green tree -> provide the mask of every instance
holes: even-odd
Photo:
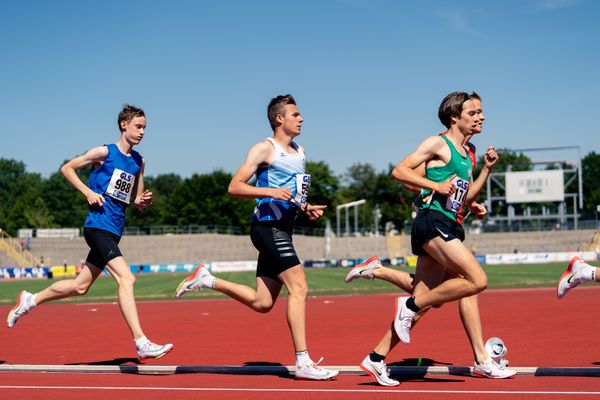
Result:
[[[347,169],[346,173],[342,175],[342,181],[344,185],[338,192],[338,200],[340,204],[363,199],[367,201],[365,205],[360,206],[360,223],[366,230],[374,230],[375,210],[378,206],[381,213],[380,230],[386,222],[391,221],[398,227],[402,227],[406,219],[410,218],[411,206],[412,199],[416,196],[405,189],[403,185],[393,180],[390,176],[393,165],[389,166],[387,171],[377,173],[371,164],[356,163]]]
[[[54,222],[53,216],[47,206],[47,205],[41,197],[36,197],[32,203],[27,204],[23,212],[24,217],[29,227],[38,228],[55,228],[59,226]]]
[[[327,209],[325,210],[324,217],[317,221],[310,221],[301,213],[296,224],[300,226],[307,226],[324,227],[327,220],[335,219],[336,194],[339,186],[339,180],[333,173],[325,161],[312,162],[306,162],[306,172],[311,175],[311,186],[308,197],[310,204],[326,205]]]
[[[4,229],[10,234],[14,236],[19,228],[35,227],[29,224],[25,215],[25,210],[32,207],[35,198],[39,196],[41,192],[41,175],[27,172],[24,163],[11,159],[0,158],[0,205],[1,213],[0,228]]]
[[[45,206],[49,211],[52,217],[53,223],[60,227],[78,227],[82,226],[88,211],[88,206],[86,198],[78,191],[57,171],[50,175],[48,179],[43,180],[42,185],[41,196]],[[86,172],[82,171],[79,175],[84,182],[87,182]]]
[[[145,210],[141,214],[133,205],[127,208],[127,226],[131,227],[135,226],[139,227],[143,227],[163,225],[167,224],[169,208],[168,205],[172,196],[182,183],[181,177],[176,174],[163,174],[156,177],[144,177],[144,187],[153,193],[153,205]]]
[[[582,159],[583,191],[584,209],[591,218],[595,213],[597,205],[600,205],[600,185],[597,183],[600,182],[600,154],[595,152],[591,152]]]
[[[230,196],[227,191],[232,175],[223,171],[217,170],[210,174],[195,174],[191,177],[183,181],[181,185],[176,188],[167,205],[166,223],[176,225],[196,225],[213,224],[239,226],[243,227],[245,231],[249,231],[254,201],[236,199]]]

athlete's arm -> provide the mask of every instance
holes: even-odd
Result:
[[[142,163],[139,171],[136,177],[136,181],[135,196],[134,204],[138,210],[141,214],[144,210],[152,205],[153,193],[145,189],[144,185],[143,176],[145,168],[145,161],[146,160],[142,159]]]
[[[391,174],[392,178],[416,188],[430,189],[443,195],[448,196],[454,194],[455,188],[452,182],[453,177],[444,182],[434,182],[418,174],[415,170],[422,164],[440,155],[442,150],[446,145],[444,140],[438,136],[433,136],[428,138],[420,144],[414,152],[410,154],[396,165]]]
[[[499,157],[493,146],[489,146],[484,156],[484,165],[479,175],[476,179],[471,185],[467,194],[466,204],[471,204],[475,200],[482,189],[484,185],[492,171]]]
[[[327,207],[326,205],[314,205],[306,202],[300,209],[307,217],[310,221],[315,221],[320,219],[324,214],[324,212]],[[300,151],[305,154],[305,150],[302,146],[298,146]]]
[[[478,219],[483,219],[487,213],[487,208],[482,204],[473,201],[469,206],[469,212],[474,214]]]
[[[426,176],[425,163],[423,163],[413,169],[419,176],[424,177]],[[408,190],[412,192],[419,193],[421,192],[421,188],[413,185],[405,183],[404,185]]]
[[[96,163],[100,163],[104,161],[108,154],[108,147],[104,146],[100,146],[90,150],[82,155],[74,158],[63,165],[60,170],[64,177],[79,191],[85,196],[90,206],[102,206],[105,200],[102,194],[96,193],[83,183],[77,174],[77,170]]]
[[[314,221],[318,220],[319,219],[323,216],[324,212],[327,207],[326,205],[312,205],[308,203],[306,203],[306,205],[301,208],[301,211],[306,215],[309,220]]]
[[[255,145],[250,149],[246,158],[233,177],[228,188],[228,192],[231,196],[245,199],[260,198],[271,198],[288,201],[292,199],[292,193],[290,189],[286,188],[262,188],[256,187],[247,183],[256,172],[259,166],[271,163],[274,156],[274,149],[271,143],[264,141]]]

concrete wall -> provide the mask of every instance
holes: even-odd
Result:
[[[127,261],[132,264],[175,263],[184,263],[218,261],[235,261],[254,260],[257,254],[248,236],[210,234],[179,235],[123,236],[120,246]],[[467,233],[466,246],[470,248],[474,245],[478,253],[510,253],[516,249],[520,252],[546,252],[584,249],[591,240],[596,230],[580,230],[578,231],[560,231],[474,234]],[[32,252],[36,257],[45,256],[46,265],[60,265],[65,261],[70,265],[79,264],[81,260],[86,258],[89,249],[83,238],[72,239],[50,238],[34,238],[31,243]],[[327,259],[353,258],[366,257],[373,255],[388,256],[388,244],[385,237],[349,237],[347,238],[331,238]],[[294,235],[294,242],[299,255],[303,259],[322,259],[325,254],[325,239],[321,237]],[[411,254],[409,236],[403,236],[401,242],[406,256]],[[0,261],[4,265],[12,265],[11,261],[1,254]]]

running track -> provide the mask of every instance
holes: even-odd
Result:
[[[0,399],[193,399],[201,398],[222,399],[388,399],[600,399],[600,379],[589,377],[540,377],[520,376],[507,380],[494,380],[452,375],[428,375],[423,378],[399,377],[403,384],[395,388],[385,388],[372,383],[368,376],[354,374],[342,375],[332,382],[295,381],[285,376],[263,375],[189,374],[160,375],[106,374],[19,373],[1,372],[0,377]],[[285,298],[269,314],[257,314],[231,300],[144,302],[138,304],[143,326],[148,336],[158,342],[173,341],[176,349],[163,359],[148,361],[148,365],[208,366],[213,365],[293,365],[294,361],[285,318]],[[600,287],[581,287],[559,302],[553,289],[490,290],[479,296],[485,337],[499,336],[507,343],[511,365],[521,367],[600,367],[600,343],[595,336],[600,329],[600,316],[596,311]],[[120,364],[135,365],[134,347],[116,304],[48,304],[38,308],[23,318],[14,329],[0,328],[0,364],[50,364],[61,365]],[[392,319],[394,295],[312,297],[308,302],[308,332],[309,348],[313,358],[325,357],[323,365],[356,366],[378,341]],[[388,364],[400,363],[420,357],[433,360],[435,365],[467,366],[472,364],[472,356],[454,304],[449,304],[438,310],[433,310],[413,329],[411,345],[398,345],[387,359]],[[0,312],[4,317],[11,307],[0,307]]]

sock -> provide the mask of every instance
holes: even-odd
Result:
[[[580,282],[593,282],[596,278],[596,267],[592,267],[592,266],[585,262],[581,262],[581,269],[575,274],[575,278]]]
[[[142,337],[134,340],[137,347],[140,348],[146,343],[149,341],[146,336],[144,336]]]
[[[216,279],[216,277],[212,275],[208,275],[210,276],[206,277],[207,281],[206,282],[211,289],[215,289]]]
[[[372,351],[369,355],[369,359],[374,362],[379,362],[384,361],[385,357],[385,356],[379,354],[374,351]]]
[[[307,350],[303,351],[300,351],[295,353],[296,357],[296,365],[299,366],[304,366],[312,363],[312,361],[309,355]]]
[[[37,293],[31,296],[29,300],[29,308],[33,308],[33,307],[37,306],[37,304],[35,300]]]
[[[410,296],[406,303],[407,308],[408,308],[414,312],[416,313],[420,311],[421,309],[416,305],[414,296]]]

